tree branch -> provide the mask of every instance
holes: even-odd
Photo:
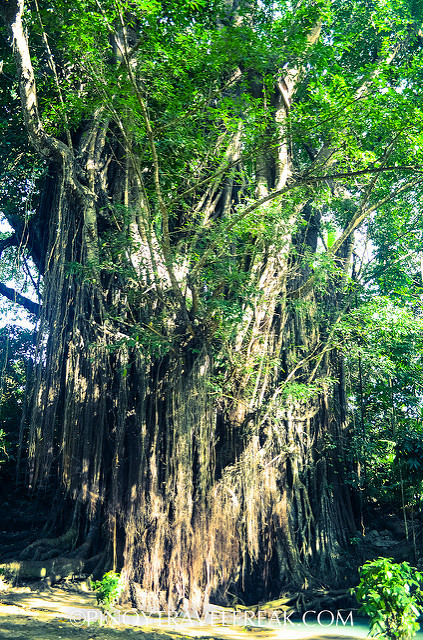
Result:
[[[401,186],[391,192],[384,198],[383,198],[369,208],[363,209],[361,206],[340,237],[336,240],[332,246],[327,252],[328,255],[335,255],[336,252],[356,228],[377,209],[405,191],[423,183],[423,178]],[[304,284],[289,295],[290,299],[298,299],[304,296],[312,289],[317,277],[317,272],[314,272],[307,280]]]
[[[0,0],[0,15],[3,19],[11,35],[13,51],[16,65],[22,110],[25,126],[31,143],[40,155],[62,163],[70,157],[70,150],[65,144],[45,132],[39,114],[34,73],[27,40],[23,29],[22,18],[24,6],[24,0]]]
[[[183,311],[188,328],[191,334],[194,335],[194,331],[186,309],[185,300],[177,280],[172,263],[169,223],[169,212],[163,196],[160,179],[160,167],[153,130],[146,105],[133,72],[131,63],[130,52],[127,39],[125,23],[121,7],[119,0],[115,0],[115,5],[117,10],[122,31],[123,47],[118,45],[133,89],[138,103],[140,107],[142,116],[146,130],[148,146],[152,156],[153,166],[153,177],[159,209],[162,217],[163,240],[162,245],[163,254],[166,267],[174,294]],[[100,1],[96,0],[96,3],[105,20],[107,27],[111,33],[114,33],[112,28],[103,9]]]
[[[228,232],[249,214],[263,205],[274,200],[299,187],[320,183],[332,179],[348,178],[384,172],[403,171],[407,173],[411,172],[414,174],[423,174],[423,171],[411,166],[406,165],[404,166],[393,166],[371,167],[361,170],[328,174],[320,176],[311,176],[299,177],[283,188],[276,190],[254,202],[232,218],[223,228],[222,232]],[[192,269],[191,277],[196,276],[206,263],[209,258],[215,251],[222,238],[218,238],[211,243],[202,256]],[[406,189],[420,182],[420,180],[405,185],[382,201],[382,203]],[[377,207],[378,206],[366,211],[366,215]],[[354,230],[351,228],[348,235]]]
[[[14,290],[8,287],[2,283],[0,283],[0,294],[7,298],[9,300],[20,305],[32,314],[38,316],[41,309],[41,305],[23,296]]]
[[[34,315],[38,316],[41,308],[41,305],[23,296],[14,290],[1,283],[0,284],[0,295],[2,295],[11,301],[20,305]],[[1,258],[3,251],[13,246],[18,247],[19,245],[19,240],[15,233],[4,239],[0,240],[0,258]],[[32,278],[31,274],[28,275]]]
[[[67,116],[63,97],[57,72],[56,66],[52,52],[50,48],[46,32],[45,31],[40,12],[37,0],[35,0],[35,6],[45,48],[47,53],[48,63],[53,75],[59,99],[62,109],[62,116],[65,127],[66,138],[69,149],[72,150],[73,146],[71,137],[69,124]]]

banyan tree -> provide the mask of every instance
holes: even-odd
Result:
[[[421,10],[416,2],[274,1],[38,0],[0,0],[2,26],[1,169],[2,214],[13,230],[3,234],[0,246],[4,263],[19,255],[39,290],[39,303],[2,283],[0,294],[26,307],[38,320],[37,361],[23,416],[23,446],[29,469],[21,468],[32,491],[50,491],[55,501],[45,538],[27,548],[26,557],[76,556],[86,560],[97,575],[109,569],[124,570],[130,584],[147,593],[161,593],[172,606],[182,597],[199,606],[210,598],[226,603],[234,593],[251,602],[278,595],[284,588],[342,580],[343,554],[358,526],[356,500],[350,481],[354,458],[346,455],[349,439],[342,346],[336,328],[353,301],[366,268],[362,256],[366,233],[418,200],[421,180]]]

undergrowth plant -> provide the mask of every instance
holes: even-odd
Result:
[[[360,583],[354,591],[358,601],[361,605],[359,612],[367,615],[370,619],[370,636],[392,640],[407,640],[413,637],[420,626],[416,620],[423,609],[421,585],[423,578],[423,574],[412,567],[406,562],[394,563],[391,558],[379,558],[375,560],[366,562],[360,569]]]
[[[121,575],[112,571],[108,571],[103,577],[101,581],[96,581],[92,583],[92,587],[96,594],[97,602],[100,606],[103,613],[109,613],[113,610],[116,603],[124,588],[123,579]]]

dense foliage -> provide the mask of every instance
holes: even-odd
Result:
[[[359,611],[370,617],[370,635],[389,640],[407,640],[413,637],[419,628],[417,621],[422,609],[422,599],[421,584],[423,580],[423,575],[405,561],[399,564],[387,558],[380,558],[376,560],[367,562],[360,568],[360,582],[355,592],[361,606]]]
[[[32,332],[12,325],[0,327],[0,460],[0,464],[16,460],[20,434],[20,428],[26,387],[31,374],[31,368],[34,349]]]
[[[379,504],[401,502],[401,493],[405,489],[407,502],[412,502],[415,495],[420,495],[422,479],[421,450],[423,340],[422,316],[418,307],[398,304],[395,300],[375,296],[368,302],[362,302],[358,308],[351,309],[341,326],[339,336],[339,346],[349,353],[347,358],[350,396],[350,407],[354,434],[352,442],[353,448],[361,463],[361,481],[365,487],[369,497],[376,499]]]
[[[101,607],[103,612],[112,612],[117,602],[119,597],[123,590],[123,581],[121,575],[111,571],[104,575],[101,581],[97,581],[92,584],[92,588],[96,593],[97,602]]]

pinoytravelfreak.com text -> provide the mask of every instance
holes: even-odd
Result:
[[[94,623],[99,624],[112,622],[118,625],[129,626],[168,626],[205,625],[248,626],[294,627],[301,624],[311,628],[337,626],[354,626],[352,611],[339,610],[334,612],[327,610],[320,611],[310,610],[303,613],[278,610],[271,611],[267,610],[219,610],[207,611],[203,614],[184,612],[164,612],[160,611],[146,612],[130,609],[125,611],[107,612],[103,613],[97,609],[73,609],[67,611],[69,619],[74,626],[82,626]]]

